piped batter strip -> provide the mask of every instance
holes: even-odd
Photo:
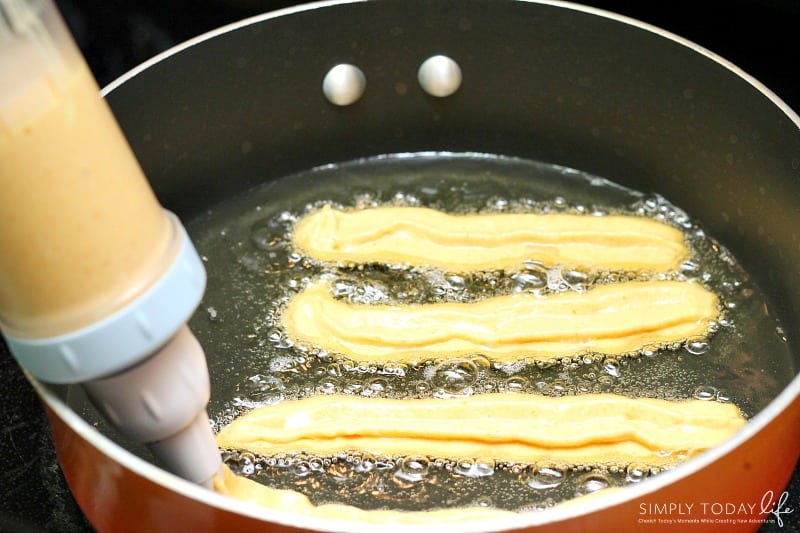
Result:
[[[299,452],[326,455],[355,450],[386,456],[403,456],[411,453],[446,458],[490,458],[501,461],[532,463],[543,460],[577,464],[623,465],[635,462],[651,465],[672,465],[722,442],[745,424],[745,420],[734,404],[698,400],[678,401],[627,397],[610,394],[592,394],[554,398],[530,394],[487,394],[451,399],[405,399],[367,398],[341,395],[319,396],[258,408],[235,420],[217,435],[219,447],[248,450],[265,455]]]
[[[473,507],[446,509],[437,509],[426,511],[364,510],[354,506],[342,504],[327,504],[316,506],[302,493],[290,490],[272,488],[247,478],[235,475],[225,466],[222,473],[215,478],[214,487],[217,492],[276,511],[322,519],[386,525],[391,524],[411,524],[469,522],[486,520],[511,519],[518,517],[518,513],[488,507]]]
[[[495,360],[511,361],[523,358],[554,360],[567,356],[588,353],[621,355],[635,352],[647,346],[663,346],[708,333],[709,325],[719,314],[718,297],[698,284],[674,281],[649,281],[602,285],[585,292],[566,292],[541,296],[519,293],[468,303],[446,303],[403,305],[367,305],[351,304],[334,299],[327,284],[320,282],[309,287],[291,299],[281,318],[282,325],[293,340],[310,344],[351,358],[376,362],[406,362],[457,355],[482,354]]]
[[[594,216],[563,214],[505,213],[449,214],[428,208],[408,207],[381,207],[349,211],[337,210],[326,206],[300,220],[293,231],[293,245],[309,256],[323,261],[342,263],[379,263],[437,267],[452,272],[520,268],[525,261],[536,261],[547,265],[582,266],[598,270],[667,271],[677,268],[688,254],[682,233],[677,229],[653,220],[630,216]]]

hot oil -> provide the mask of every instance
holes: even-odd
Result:
[[[214,208],[187,226],[206,264],[209,278],[206,295],[191,325],[208,356],[213,392],[209,410],[219,428],[252,408],[307,396],[334,393],[393,398],[452,397],[483,393],[527,392],[553,396],[608,392],[631,396],[733,402],[749,417],[762,409],[795,375],[784,334],[757,287],[731,256],[682,211],[657,195],[636,192],[578,171],[528,161],[484,155],[423,154],[385,157],[320,168],[279,180]],[[279,326],[280,312],[288,299],[321,275],[331,280],[336,297],[354,303],[413,303],[475,300],[516,291],[537,294],[590,289],[595,285],[634,279],[679,279],[700,282],[719,295],[724,311],[709,338],[696,338],[666,349],[646,348],[625,358],[588,354],[551,363],[523,360],[510,364],[495,364],[482,355],[408,364],[376,364],[351,360],[308,346],[295,346]],[[462,274],[384,265],[322,265],[291,249],[291,228],[301,216],[326,203],[348,208],[387,205],[427,206],[450,212],[559,212],[598,216],[621,214],[654,218],[682,229],[693,252],[679,270],[668,274],[588,271],[527,263],[515,271]],[[336,502],[367,508],[424,509],[437,507],[492,506],[510,509],[543,509],[565,499],[611,486],[637,483],[655,473],[646,465],[597,466],[548,463],[521,465],[496,462],[489,458],[418,458],[411,449],[408,457],[374,457],[356,452],[321,458],[303,454],[263,457],[231,450],[225,460],[235,470],[272,487],[304,491],[315,503]]]

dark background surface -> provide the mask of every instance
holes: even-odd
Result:
[[[766,85],[796,110],[800,110],[800,84],[796,73],[800,64],[800,0],[730,0],[722,2],[712,0],[672,1],[588,0],[582,3],[624,14],[666,29],[702,45],[734,63]],[[252,15],[291,5],[298,2],[259,0],[156,1],[152,0],[57,0],[58,4],[100,84],[105,85],[127,70],[167,48],[213,28]],[[0,404],[0,531],[24,532],[31,531],[83,532],[91,529],[70,494],[57,463],[44,414],[35,395],[3,346],[0,350],[0,379],[4,386],[3,400]],[[800,531],[800,512],[799,508],[794,514],[784,516],[784,527],[764,526],[764,531]],[[796,471],[789,489],[791,504],[800,504],[800,472]]]

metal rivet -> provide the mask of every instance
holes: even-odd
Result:
[[[460,67],[455,61],[448,57],[443,55],[436,55],[429,58],[422,63],[418,72],[418,80],[421,86],[428,94],[438,97],[443,97],[450,96],[458,90],[462,82],[462,75]]]
[[[323,91],[327,99],[332,103],[336,105],[343,106],[351,105],[361,98],[366,88],[366,79],[363,72],[356,66],[349,64],[339,64],[332,68],[326,75],[323,81]]]

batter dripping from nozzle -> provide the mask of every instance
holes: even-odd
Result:
[[[209,486],[222,465],[205,410],[211,392],[204,352],[185,324],[201,299],[205,286],[205,269],[178,218],[162,209],[51,0],[0,0],[0,209],[0,326],[14,356],[35,377],[47,383],[81,383],[99,410],[125,435],[147,444],[168,469],[189,480]]]

